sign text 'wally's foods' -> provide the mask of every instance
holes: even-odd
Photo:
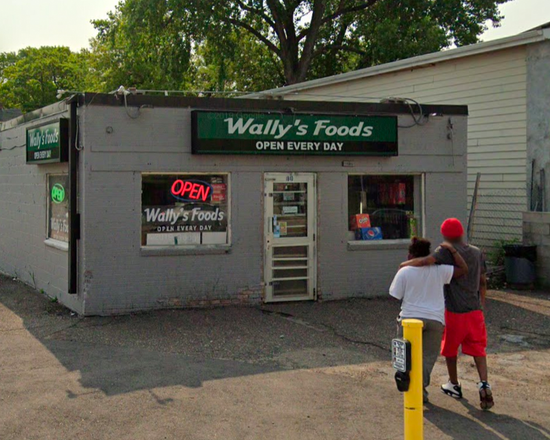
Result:
[[[238,113],[196,111],[192,112],[193,143],[193,154],[267,154],[338,155],[397,155],[397,118],[393,116],[341,116],[325,115],[262,113]]]
[[[32,128],[27,129],[26,138],[27,163],[37,163],[35,164],[58,162],[65,162],[68,158],[68,119],[61,119],[57,121]]]

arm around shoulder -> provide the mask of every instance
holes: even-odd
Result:
[[[459,252],[451,245],[446,243],[445,245],[451,254],[454,260],[455,269],[454,269],[453,278],[458,278],[467,275],[469,271],[468,267],[465,261]],[[441,245],[444,246],[444,244]]]
[[[436,258],[431,255],[426,257],[421,257],[412,259],[405,262],[400,265],[401,268],[410,266],[411,267],[420,267],[434,265],[436,262]]]

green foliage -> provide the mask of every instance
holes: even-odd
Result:
[[[33,48],[29,47],[21,50],[16,53],[0,53],[0,103],[7,108],[18,108],[24,111],[30,111],[50,104],[57,101],[56,95],[58,89],[73,90],[83,90],[88,75],[87,64],[88,52],[75,53],[66,47],[49,47]]]
[[[137,86],[143,89],[181,89],[187,87],[188,83],[192,41],[188,24],[192,18],[188,9],[179,7],[178,1],[166,0],[127,0],[118,5],[114,12],[109,13],[107,20],[96,20],[92,22],[98,31],[98,36],[91,42],[93,54],[92,67],[96,73],[93,85],[94,90],[101,91],[116,90],[120,85]]]
[[[495,266],[503,266],[505,259],[505,252],[504,247],[507,245],[521,244],[519,239],[513,239],[511,240],[499,240],[495,242],[491,250],[487,254],[487,258],[490,263]]]
[[[449,46],[475,43],[485,28],[486,20],[498,25],[501,19],[497,7],[509,0],[302,0],[290,1],[268,0],[125,0],[104,20],[93,21],[99,34],[92,44],[96,60],[95,70],[101,74],[100,89],[113,89],[122,84],[146,88],[164,89],[188,87],[198,89],[235,90],[260,90],[324,76],[440,50]]]
[[[501,19],[497,7],[509,0],[200,0],[122,0],[105,19],[91,21],[98,32],[89,49],[75,54],[65,47],[26,48],[16,53],[0,53],[0,104],[28,111],[55,102],[57,89],[108,92],[116,89],[121,85],[143,89],[180,90],[257,91],[340,73],[439,50],[455,45],[476,43],[488,20],[497,26]]]
[[[265,46],[258,44],[254,37],[247,33],[235,30],[218,43],[214,43],[211,39],[207,39],[203,44],[197,47],[196,54],[192,61],[192,66],[190,70],[192,81],[192,87],[197,90],[203,90],[230,91],[234,90],[250,92],[269,89],[280,85],[284,80],[280,73],[281,68],[279,60]]]

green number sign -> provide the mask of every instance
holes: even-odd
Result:
[[[59,183],[55,183],[57,184],[54,184],[51,190],[51,197],[53,202],[58,204],[63,202],[65,199],[65,188]]]

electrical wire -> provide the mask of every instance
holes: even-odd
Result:
[[[144,105],[137,109],[137,114],[132,115],[128,107],[127,98],[128,94],[135,94],[158,93],[167,96],[171,94],[220,95],[239,95],[243,96],[250,95],[276,97],[308,96],[320,98],[332,98],[348,100],[344,102],[362,102],[371,100],[380,101],[387,99],[391,99],[397,101],[403,100],[408,107],[413,120],[413,124],[403,125],[398,125],[399,128],[410,128],[425,125],[429,120],[429,115],[424,114],[422,106],[419,102],[411,98],[392,98],[376,96],[356,96],[331,94],[300,92],[301,91],[278,92],[260,91],[256,92],[250,91],[242,91],[234,90],[230,91],[216,90],[176,90],[134,89],[130,90],[122,86],[108,94],[123,95],[126,113],[132,119],[137,119],[140,115],[140,109],[150,106]],[[82,92],[59,90],[58,94],[66,93],[83,94]],[[90,105],[99,93],[96,93],[87,105]],[[415,113],[412,103],[418,108],[418,114]]]
[[[128,109],[127,98],[128,94],[163,93],[166,97],[170,94],[205,94],[240,95],[248,95],[292,97],[293,95],[302,96],[312,96],[317,97],[347,99],[351,102],[362,102],[368,100],[373,100],[380,101],[384,99],[404,100],[408,107],[414,123],[407,125],[398,125],[399,128],[410,128],[425,125],[429,120],[429,115],[424,114],[422,106],[419,102],[411,98],[394,98],[366,96],[356,97],[347,95],[327,94],[300,92],[277,93],[262,91],[258,92],[242,91],[224,91],[202,90],[165,90],[137,89],[130,91],[122,86],[116,90],[109,93],[114,94],[123,94],[127,114],[130,118],[135,119],[139,118],[139,110],[145,106],[139,107],[137,116],[131,115]],[[418,108],[418,114],[416,114],[412,104]]]

